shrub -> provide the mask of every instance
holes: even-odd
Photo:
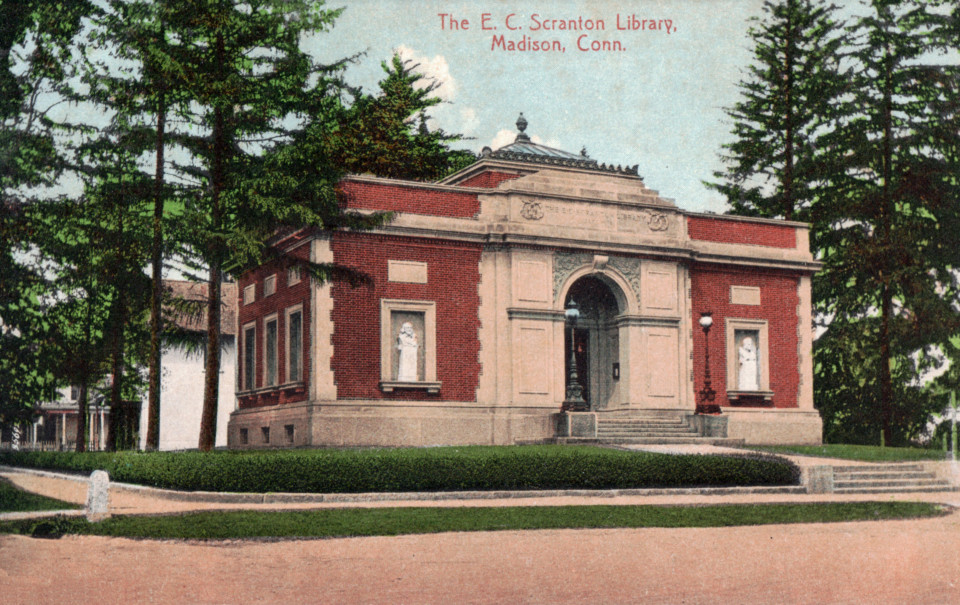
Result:
[[[332,493],[485,490],[592,489],[757,485],[791,485],[799,482],[799,469],[784,459],[759,455],[729,456],[672,455],[626,451],[584,446],[534,446],[488,447],[475,446],[416,449],[303,450],[252,452],[165,452],[140,453],[0,452],[0,464],[87,473],[100,468],[108,472],[112,480],[165,488],[196,491]]]

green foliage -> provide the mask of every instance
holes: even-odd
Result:
[[[164,453],[80,454],[65,452],[0,452],[1,464],[84,472],[105,469],[113,480],[181,490],[252,492],[340,493],[481,490],[586,489],[797,484],[799,477],[797,468],[785,460],[746,455],[734,457],[702,456],[679,456],[621,451],[589,447],[521,446],[374,450],[307,450],[270,452]]]
[[[753,62],[748,66],[745,79],[740,82],[741,100],[726,112],[734,123],[734,141],[723,146],[725,169],[714,174],[718,181],[707,185],[726,195],[735,214],[768,217],[781,217],[790,220],[809,220],[817,186],[829,175],[829,157],[816,149],[834,114],[832,105],[844,91],[844,75],[839,64],[838,55],[846,41],[836,20],[836,7],[819,0],[766,0],[763,5],[763,17],[754,19],[748,34],[754,45]]]
[[[57,517],[50,520],[0,523],[0,533],[28,534],[37,537],[59,537],[65,534],[99,535],[155,539],[190,539],[213,540],[254,538],[324,538],[366,536],[388,536],[445,532],[599,528],[686,527],[724,527],[772,524],[865,521],[932,517],[947,514],[945,507],[934,503],[906,502],[833,502],[827,503],[690,506],[617,506],[441,507],[357,508],[276,512],[207,512],[170,516],[115,516],[97,523],[90,523],[82,518]]]
[[[450,150],[447,144],[461,140],[462,136],[447,134],[441,129],[430,131],[427,126],[427,111],[443,101],[433,94],[438,86],[415,71],[417,66],[403,61],[399,55],[394,55],[390,63],[381,63],[386,76],[379,84],[380,92],[376,95],[369,95],[359,90],[353,90],[354,102],[342,111],[335,127],[326,135],[333,161],[346,172],[359,174],[368,173],[383,177],[403,179],[435,180],[458,170],[475,161],[472,152]]]
[[[814,316],[821,331],[815,343],[815,401],[823,416],[827,440],[860,443],[903,444],[917,437],[933,404],[930,393],[920,387],[923,374],[947,360],[960,360],[950,339],[960,332],[960,284],[955,273],[960,261],[960,208],[955,201],[960,197],[960,112],[957,67],[939,63],[936,52],[957,47],[956,24],[932,3],[907,0],[877,0],[863,4],[861,14],[845,28],[834,22],[835,8],[813,0],[771,0],[764,4],[766,16],[751,33],[757,48],[747,80],[741,84],[743,99],[728,112],[735,122],[733,143],[726,146],[728,168],[713,187],[726,194],[735,214],[793,218],[811,222],[811,249],[825,267],[813,279]]]

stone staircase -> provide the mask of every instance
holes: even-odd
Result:
[[[936,473],[925,468],[923,464],[879,464],[848,466],[834,466],[833,471],[833,493],[877,493],[954,491],[958,489],[948,481],[937,478]]]
[[[668,415],[633,413],[628,415],[598,414],[596,441],[600,443],[618,444],[704,444],[734,446],[742,445],[742,440],[717,437],[705,437],[699,434],[696,428],[689,424],[684,416],[672,414]]]

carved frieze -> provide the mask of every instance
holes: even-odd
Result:
[[[594,267],[595,256],[590,254],[557,252],[554,256],[553,295],[555,300],[563,285],[575,271],[586,266]],[[625,277],[634,292],[635,296],[639,298],[640,293],[641,263],[640,259],[616,256],[609,256],[606,266],[611,267]]]
[[[540,202],[529,200],[522,200],[522,207],[519,214],[525,219],[530,220],[541,220],[544,216],[544,211]]]
[[[620,209],[617,214],[617,225],[619,231],[632,232],[640,232],[647,229],[651,232],[664,232],[670,230],[672,226],[676,223],[675,214],[652,210],[628,210]]]
[[[611,256],[609,264],[624,276],[630,284],[633,289],[636,296],[639,300],[640,295],[641,269],[641,259],[624,257]]]

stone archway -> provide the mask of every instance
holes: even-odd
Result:
[[[617,407],[622,401],[620,381],[621,352],[619,329],[616,318],[624,312],[617,300],[624,297],[617,285],[598,273],[581,276],[569,287],[564,300],[564,308],[571,299],[578,305],[581,315],[574,332],[578,379],[583,389],[584,397],[592,411],[603,410]],[[571,331],[565,326],[564,333],[565,369],[570,362],[571,348]]]

